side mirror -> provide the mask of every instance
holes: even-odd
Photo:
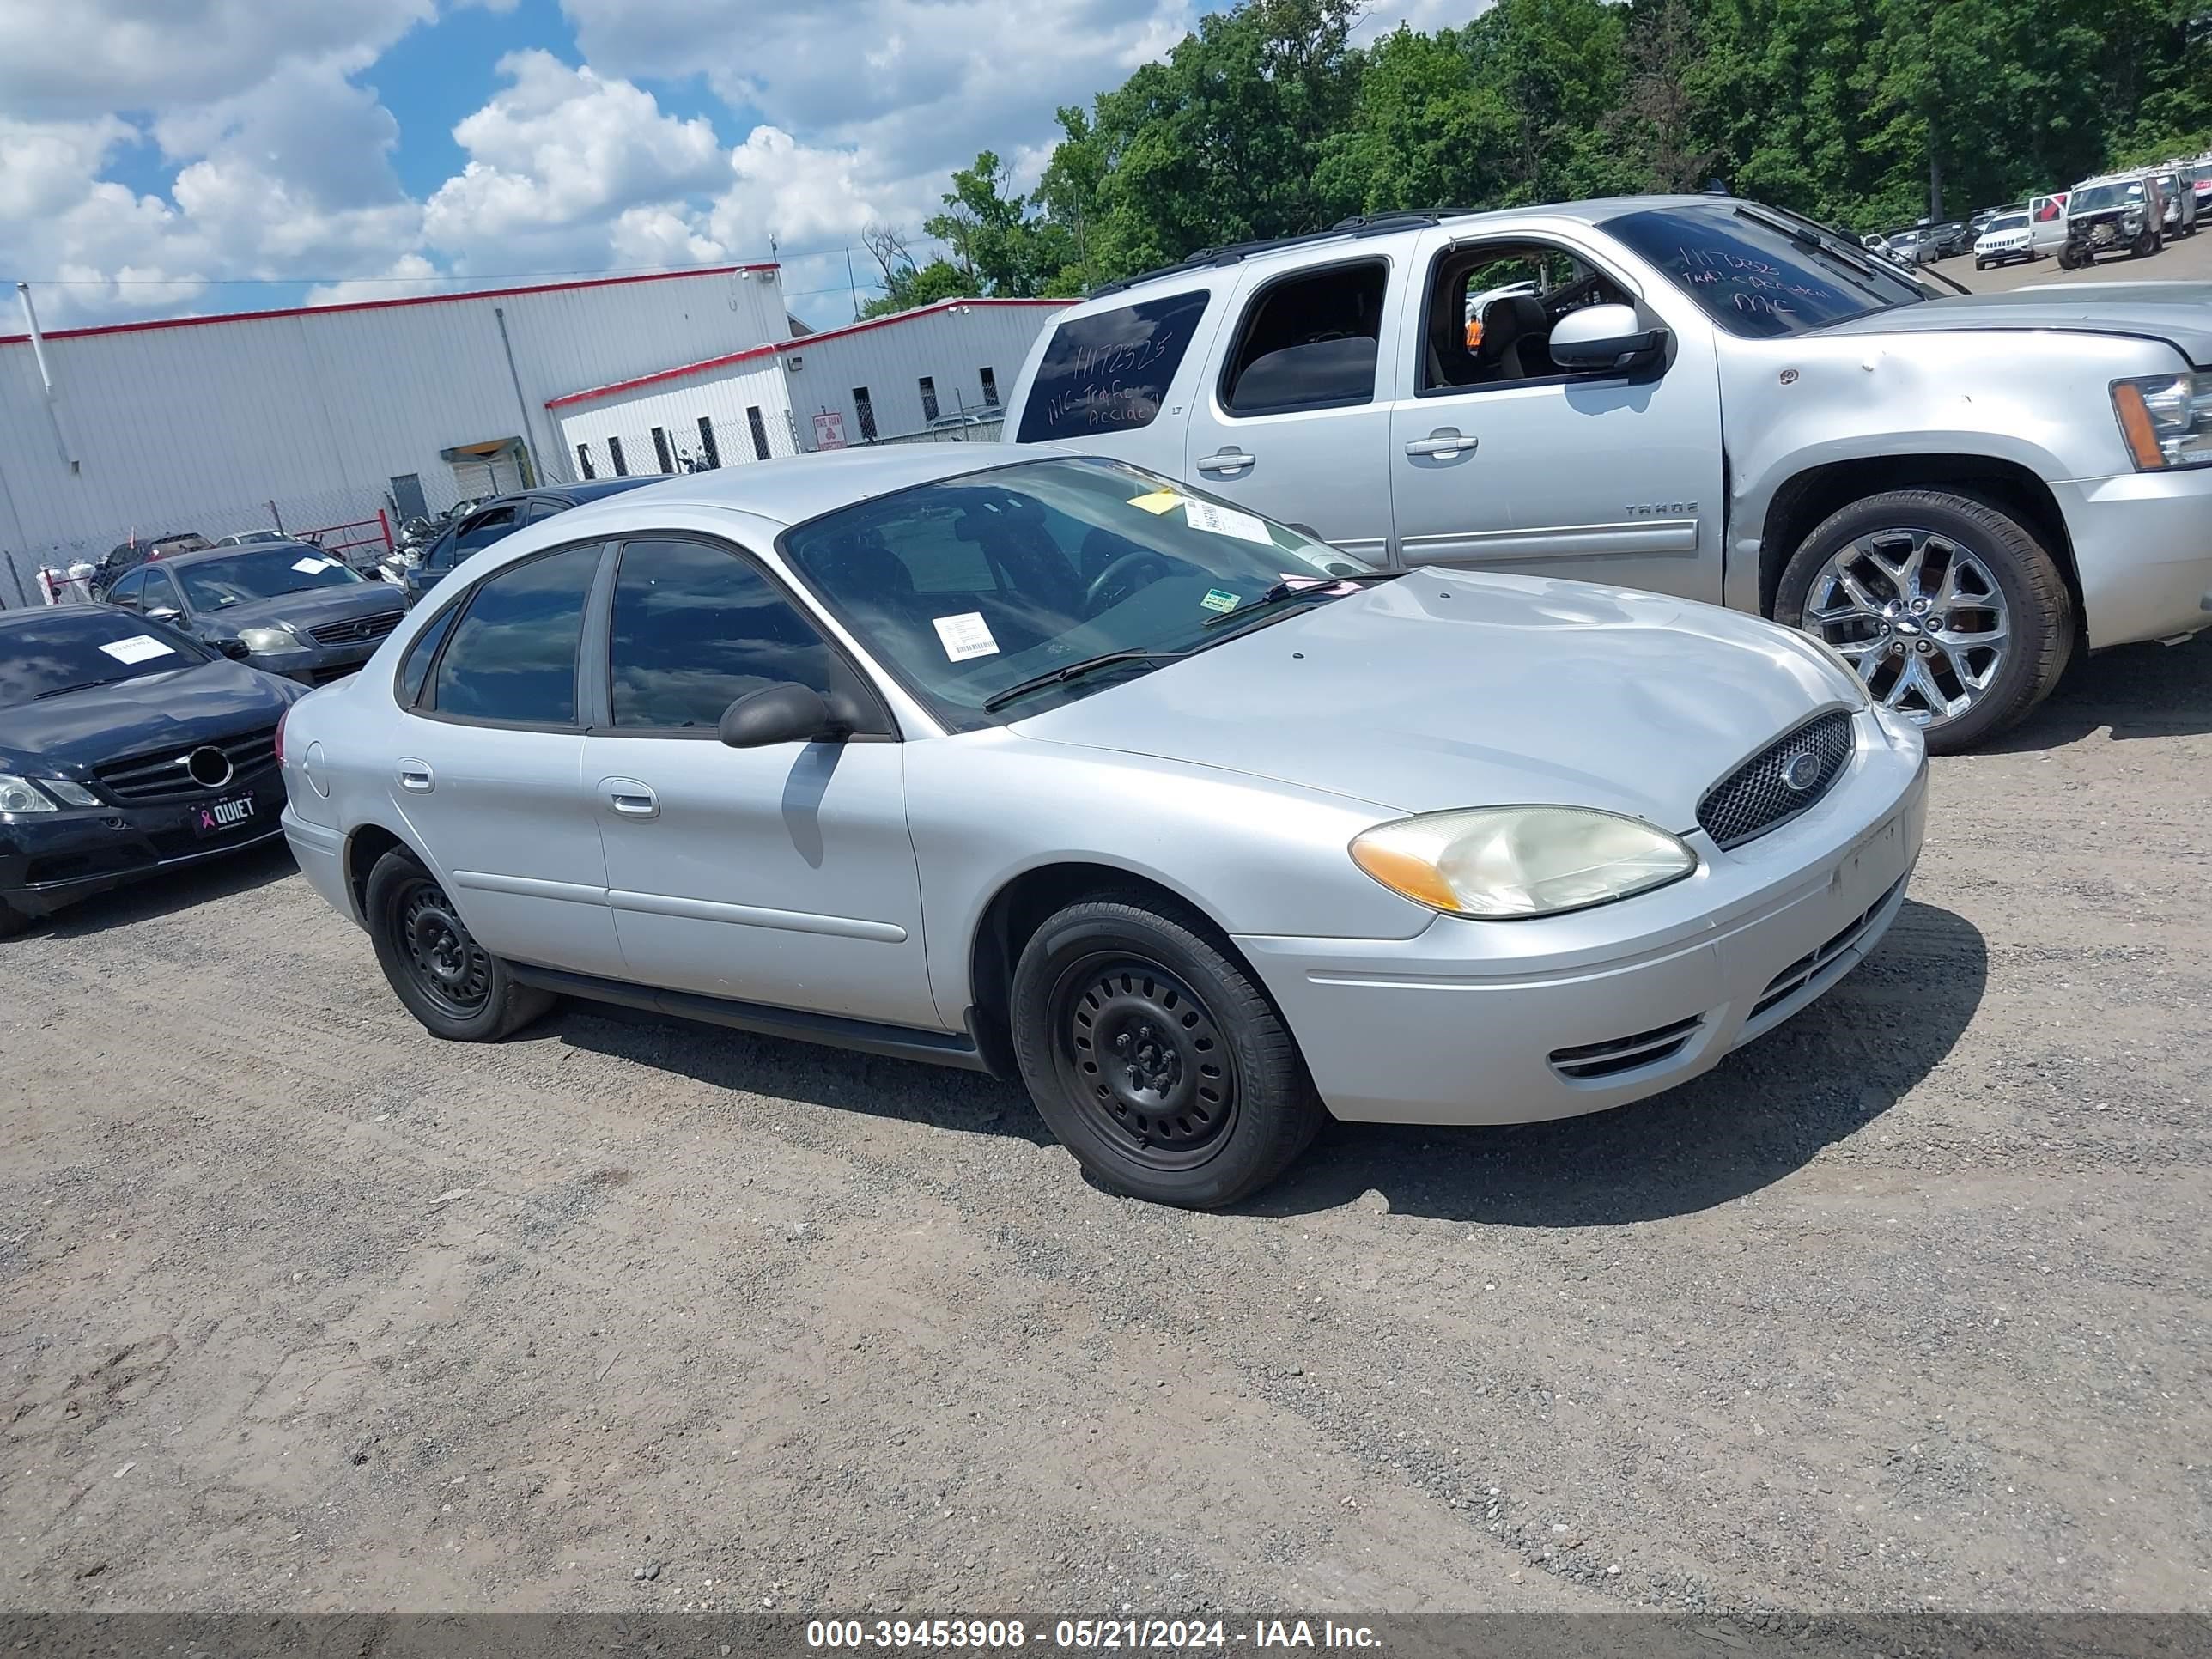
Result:
[[[249,648],[239,639],[230,638],[216,641],[216,647],[224,657],[235,660],[244,660],[251,655]]]
[[[143,614],[150,620],[164,623],[174,623],[180,620],[182,613],[173,607],[159,607],[146,611]]]
[[[1644,327],[1632,306],[1602,303],[1567,312],[1553,328],[1548,345],[1556,364],[1569,370],[1626,368],[1652,357],[1664,343],[1664,330]]]
[[[828,703],[817,691],[793,681],[769,685],[738,699],[728,707],[719,722],[718,735],[724,745],[744,749],[842,737],[850,727],[834,715]]]

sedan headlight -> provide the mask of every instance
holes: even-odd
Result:
[[[1559,806],[1525,805],[1432,812],[1376,826],[1355,837],[1349,849],[1355,864],[1386,888],[1441,912],[1475,918],[1509,920],[1554,915],[1624,899],[1680,879],[1697,868],[1697,857],[1679,838],[1640,820],[1597,810]]]
[[[238,638],[251,653],[262,655],[276,655],[303,652],[307,648],[289,629],[281,627],[251,627],[240,629]]]
[[[2118,418],[2137,471],[2212,464],[2212,374],[2184,373],[2116,381],[2111,392]]]
[[[58,810],[54,803],[27,778],[18,775],[0,774],[0,813],[27,814],[51,812]]]

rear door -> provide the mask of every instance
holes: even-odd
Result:
[[[1387,558],[1391,531],[1389,445],[1395,366],[1382,343],[1395,335],[1404,282],[1388,252],[1356,243],[1357,252],[1287,271],[1248,269],[1240,281],[1213,369],[1194,390],[1182,476],[1250,509],[1302,527],[1353,555],[1379,562]]]
[[[392,800],[442,877],[470,929],[490,953],[530,963],[619,978],[623,966],[607,900],[605,866],[598,826],[581,780],[584,740],[577,689],[582,621],[604,550],[597,541],[531,556],[492,573],[434,622],[410,650],[401,677],[402,694],[420,688],[404,706],[389,786]]]

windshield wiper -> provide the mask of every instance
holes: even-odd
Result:
[[[1070,681],[1109,666],[1132,662],[1163,662],[1175,660],[1193,654],[1190,651],[1164,651],[1139,648],[1115,650],[1061,665],[1057,668],[1018,682],[990,696],[981,705],[989,713],[1032,691]]]
[[[43,700],[82,690],[121,683],[131,676],[118,676],[106,678],[95,679],[45,690],[34,694],[33,701]]]
[[[1916,267],[1911,273],[1885,266],[1866,250],[1784,209],[1768,213],[1741,204],[1735,209],[1735,215],[1782,233],[1807,251],[1828,256],[1830,263],[1843,263],[1865,274],[1874,275],[1890,282],[1915,282],[1923,276],[1941,281],[1963,295],[1973,292],[1948,276],[1925,267]]]
[[[1345,586],[1366,586],[1399,579],[1410,572],[1401,571],[1368,571],[1338,576],[1322,575],[1286,578],[1275,583],[1256,600],[1208,619],[1202,626],[1209,629],[1247,619],[1262,609],[1294,599],[1333,597],[1334,589]]]

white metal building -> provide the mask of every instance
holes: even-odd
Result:
[[[0,337],[0,604],[23,603],[36,566],[97,556],[128,536],[191,530],[212,537],[279,521],[292,531],[441,509],[458,499],[520,485],[526,470],[552,480],[574,477],[573,451],[562,440],[546,405],[562,392],[783,340],[792,334],[775,266],[755,264],[326,307],[46,331],[43,369],[28,333]]]
[[[914,435],[936,421],[966,414],[994,418],[1033,342],[1066,300],[950,300],[918,309],[734,351],[554,397],[546,403],[573,475],[608,476],[679,470],[688,463],[717,465]]]

